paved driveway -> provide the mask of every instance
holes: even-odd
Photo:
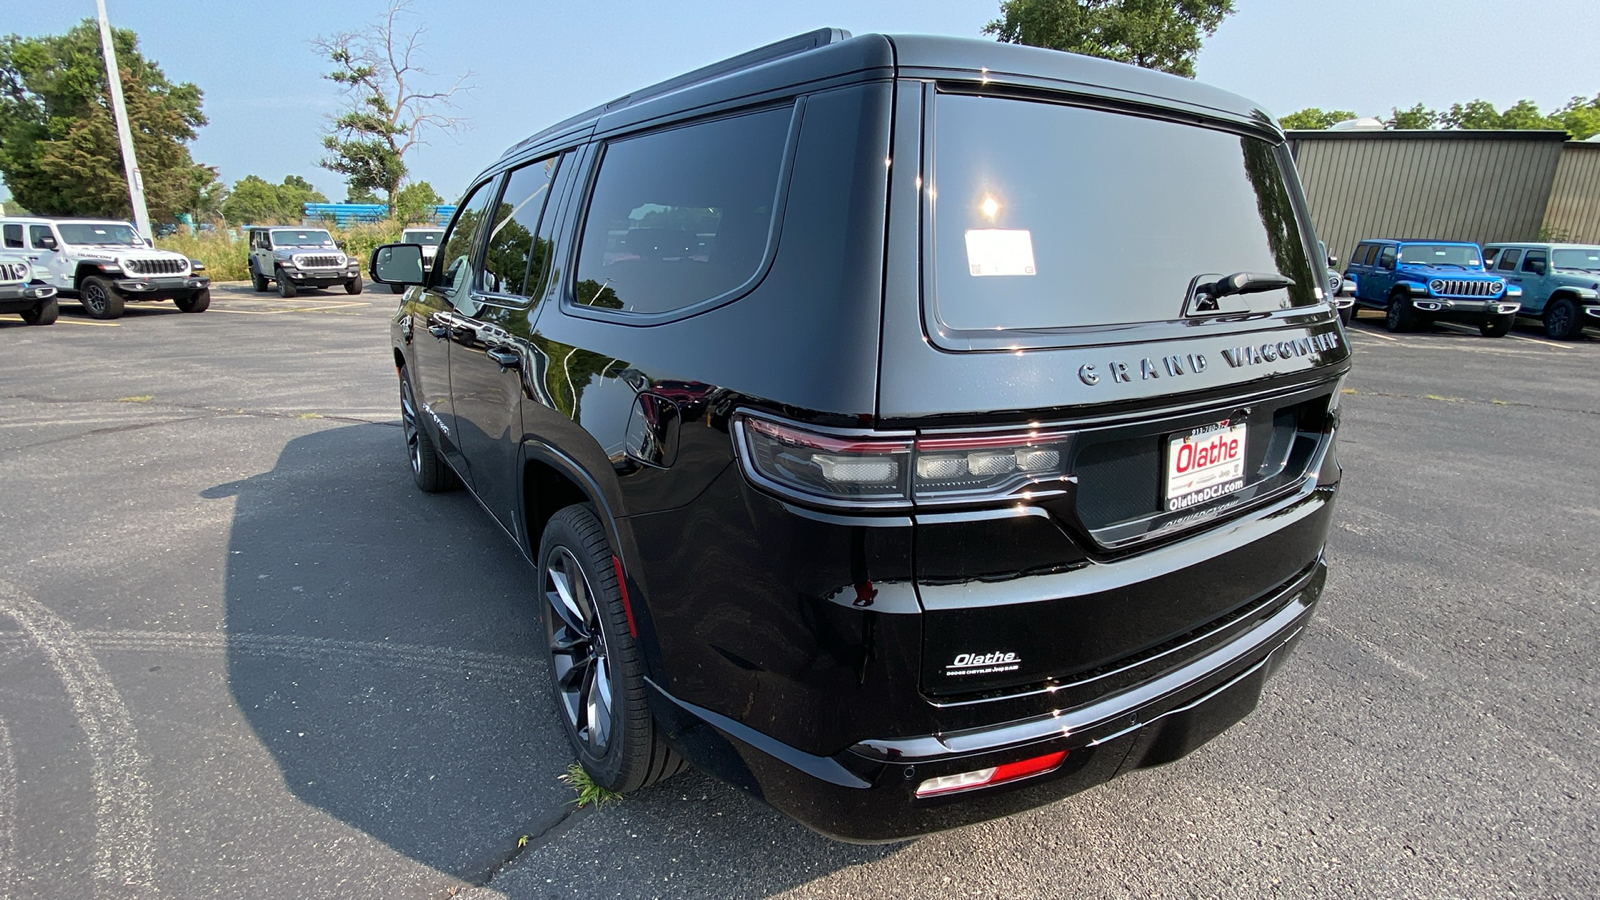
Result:
[[[529,569],[467,494],[420,495],[405,469],[386,334],[391,295],[316,294],[290,300],[223,286],[204,316],[136,305],[116,323],[88,321],[69,302],[59,325],[37,329],[0,315],[0,897],[532,897],[1593,896],[1600,892],[1600,679],[1596,678],[1600,504],[1593,454],[1600,445],[1600,340],[1558,345],[1525,331],[1497,341],[1449,328],[1395,338],[1361,320],[1350,336],[1359,356],[1344,399],[1345,489],[1328,553],[1334,568],[1320,616],[1253,716],[1189,758],[1010,819],[882,848],[835,844],[693,771],[609,807],[572,813],[558,775],[571,762],[533,656]]]

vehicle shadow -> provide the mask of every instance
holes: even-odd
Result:
[[[534,579],[528,564],[466,492],[425,496],[412,485],[397,427],[373,424],[331,428],[291,440],[271,471],[205,490],[203,497],[236,497],[226,570],[227,679],[234,698],[297,799],[444,873],[479,885],[516,852],[520,836],[534,836],[528,855],[560,849],[573,830],[609,829],[610,815],[576,817],[568,823],[573,791],[558,780],[573,760],[550,699],[535,639],[538,615],[529,595]],[[630,798],[619,807],[664,843],[687,830],[712,842],[691,858],[704,864],[704,884],[779,836],[811,861],[793,884],[893,851],[841,845],[812,834],[780,814],[692,771]],[[705,802],[679,803],[684,790]],[[590,859],[566,862],[566,872]]]
[[[463,880],[479,881],[514,852],[517,838],[559,820],[573,794],[556,779],[571,760],[542,684],[543,672],[532,655],[536,613],[528,598],[529,568],[466,493],[424,496],[411,483],[398,427],[372,423],[320,431],[288,442],[271,471],[205,490],[203,497],[236,497],[226,570],[227,681],[235,700],[298,798],[425,864]]]

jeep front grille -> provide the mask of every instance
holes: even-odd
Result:
[[[23,281],[28,277],[30,268],[26,263],[0,262],[0,282],[18,282]]]
[[[1498,282],[1483,280],[1473,280],[1448,279],[1442,281],[1442,287],[1434,292],[1440,296],[1473,298],[1497,296],[1501,293]]]
[[[145,275],[160,275],[183,274],[187,271],[187,263],[181,260],[173,259],[130,259],[125,261],[124,267],[130,274]]]
[[[339,256],[331,255],[316,255],[304,254],[295,256],[295,263],[302,268],[341,268],[345,262]]]

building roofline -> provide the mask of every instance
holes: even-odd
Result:
[[[1427,141],[1432,140],[1455,141],[1486,140],[1548,142],[1569,143],[1565,130],[1481,129],[1468,129],[1446,130],[1424,129],[1346,130],[1295,129],[1284,132],[1289,141],[1339,141],[1362,140],[1399,141]]]

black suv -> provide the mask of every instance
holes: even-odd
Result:
[[[694,763],[827,834],[860,842],[896,839],[1035,807],[1129,770],[1176,760],[1248,713],[1305,628],[1325,582],[1324,546],[1340,473],[1333,452],[1340,384],[1350,361],[1291,158],[1273,118],[1243,99],[1181,78],[1057,52],[978,41],[817,32],[754,51],[616,100],[523,140],[472,182],[426,277],[419,245],[378,247],[370,269],[381,282],[410,285],[393,320],[393,347],[413,474],[425,492],[464,482],[534,564],[553,694],[579,760],[602,786],[631,791]]]

